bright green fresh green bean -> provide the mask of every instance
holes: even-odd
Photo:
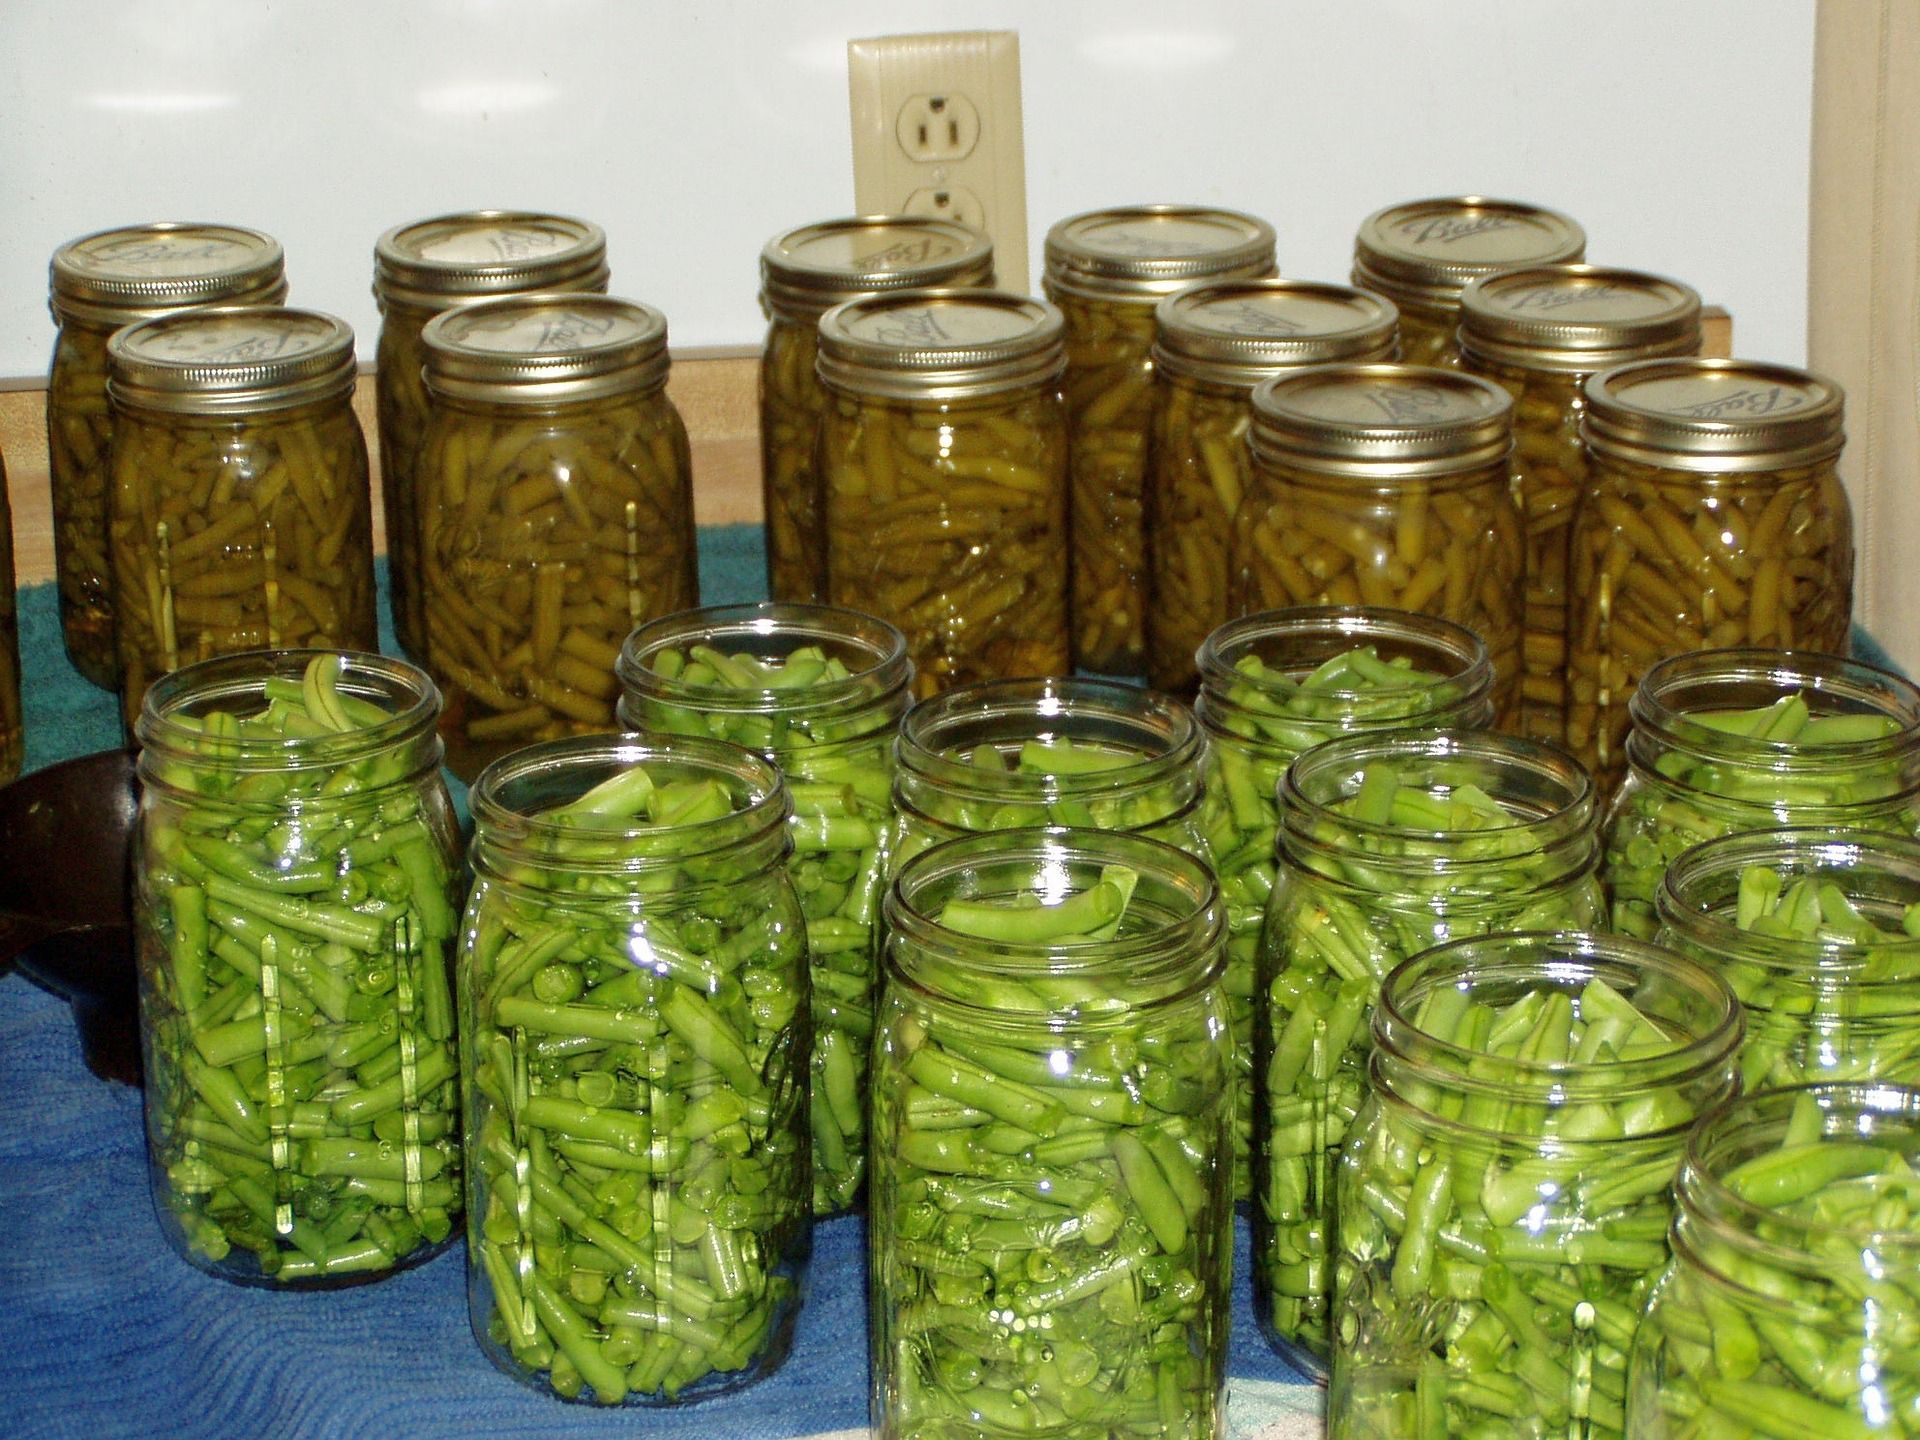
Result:
[[[1278,844],[1282,862],[1260,941],[1260,1020],[1255,1039],[1259,1135],[1255,1265],[1256,1300],[1268,1337],[1310,1364],[1326,1362],[1334,1175],[1341,1149],[1366,1092],[1367,1020],[1385,974],[1402,961],[1441,941],[1502,930],[1593,929],[1604,914],[1589,793],[1568,756],[1489,734],[1481,753],[1450,759],[1359,738],[1335,743],[1366,768],[1351,793],[1295,801]]]
[[[1236,1199],[1253,1198],[1252,1155],[1256,980],[1262,922],[1275,879],[1279,781],[1296,755],[1344,732],[1427,723],[1484,724],[1493,718],[1487,694],[1491,671],[1481,676],[1477,692],[1469,681],[1416,666],[1406,655],[1383,660],[1375,645],[1346,647],[1298,670],[1268,663],[1250,649],[1226,665],[1204,654],[1198,711],[1210,736],[1201,828],[1216,864],[1229,918],[1227,986],[1240,1073],[1236,1089]],[[1251,617],[1217,632],[1206,648],[1236,629],[1252,634],[1264,617]],[[1290,614],[1336,616],[1342,612],[1273,612],[1278,622]]]
[[[1779,1440],[1872,1440],[1920,1435],[1920,1097],[1910,1087],[1823,1084],[1760,1094],[1725,1108],[1701,1124],[1679,1176],[1674,1260],[1656,1286],[1632,1349],[1628,1396],[1629,1431],[1639,1440],[1748,1436]]]
[[[706,833],[744,803],[718,775],[688,774],[692,762],[647,760],[624,767],[576,798],[490,833],[486,807],[476,799],[475,892],[468,908],[461,1022],[468,1068],[467,1129],[474,1202],[469,1218],[475,1330],[495,1364],[558,1395],[606,1404],[656,1403],[728,1389],[778,1361],[791,1334],[809,1225],[803,1079],[807,1026],[806,953],[798,908],[781,866],[781,824],[770,819],[753,855]]]
[[[1413,1044],[1388,1039],[1374,1061],[1375,1093],[1359,1117],[1340,1165],[1329,1440],[1436,1440],[1452,1436],[1576,1436],[1583,1440],[1620,1440],[1625,1433],[1626,1351],[1646,1296],[1668,1257],[1669,1185],[1689,1126],[1699,1110],[1732,1091],[1731,1054],[1723,1047],[1715,1064],[1688,1052],[1699,1038],[1682,1016],[1642,1010],[1598,973],[1553,978],[1543,965],[1533,986],[1520,977],[1455,983],[1440,975],[1410,1022],[1425,1042],[1455,1046],[1440,1078],[1414,1058]],[[1663,1058],[1674,1061],[1656,1078],[1645,1067]]]
[[[896,972],[926,979],[932,990],[890,979],[882,1001],[874,1103],[874,1288],[878,1434],[892,1440],[1027,1433],[1201,1440],[1224,1427],[1220,1381],[1231,1220],[1227,1054],[1219,1033],[1225,1015],[1215,986],[1165,1003],[1098,1011],[1052,1006],[1044,980],[995,977],[956,958],[971,937],[993,953],[1064,954],[1150,933],[1166,922],[1143,874],[1110,863],[1065,895],[1034,873],[1030,887],[944,901],[933,916],[960,951],[906,957],[911,935],[893,935]]]
[[[1743,1087],[1750,1092],[1813,1082],[1876,1079],[1920,1081],[1920,843],[1876,831],[1821,829],[1765,831],[1724,837],[1692,849],[1670,868],[1657,897],[1661,943],[1713,966],[1727,979],[1746,1007],[1748,1022],[1741,1060]]]
[[[1768,705],[1747,710],[1696,710],[1678,717],[1700,736],[1723,735],[1735,742],[1760,742],[1779,749],[1757,756],[1744,752],[1715,755],[1711,744],[1667,747],[1649,766],[1635,762],[1609,812],[1603,875],[1613,903],[1613,927],[1619,932],[1647,938],[1656,930],[1655,899],[1666,869],[1688,848],[1717,836],[1783,826],[1853,826],[1909,835],[1920,833],[1920,818],[1911,802],[1910,764],[1885,753],[1886,742],[1903,732],[1899,718],[1881,713],[1816,714],[1806,694],[1794,691]],[[1847,747],[1864,748],[1865,757],[1848,764]]]
[[[430,1252],[453,1230],[459,1154],[451,1123],[457,1084],[448,950],[456,924],[453,816],[420,745],[432,745],[431,728],[384,748],[363,738],[396,718],[383,705],[350,692],[352,659],[326,653],[308,661],[301,676],[250,677],[253,708],[218,708],[143,720],[147,790],[140,885],[143,1010],[147,1033],[149,1129],[160,1205],[196,1262],[233,1277],[291,1284],[392,1268]]]
[[[893,739],[911,682],[902,639],[876,622],[823,607],[769,607],[759,629],[723,623],[753,611],[714,610],[673,617],[636,632],[621,655],[622,720],[640,730],[721,738],[761,754],[781,769],[789,785],[795,853],[790,869],[806,919],[815,998],[810,1085],[815,1213],[825,1215],[851,1208],[861,1196],[866,1170],[865,1103],[877,939],[874,932],[892,830]],[[811,643],[789,648],[777,631],[786,618],[831,630],[839,619],[871,627],[898,645],[898,655],[874,660],[853,637],[831,648]],[[712,643],[668,644],[711,616]]]

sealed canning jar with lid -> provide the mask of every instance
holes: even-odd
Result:
[[[868,1053],[872,1030],[877,921],[894,821],[890,792],[896,731],[909,701],[912,671],[899,630],[869,616],[825,606],[762,604],[688,610],[642,625],[628,638],[620,654],[620,722],[629,729],[723,739],[756,752],[781,769],[791,799],[794,854],[790,869],[805,919],[811,967],[813,1043],[809,1073],[815,1214],[829,1214],[856,1206],[865,1180]]]
[[[1605,781],[1618,776],[1629,698],[1651,664],[1686,651],[1753,646],[1845,653],[1849,642],[1854,564],[1851,510],[1836,467],[1843,442],[1843,396],[1836,383],[1809,372],[1746,360],[1666,359],[1621,366],[1588,379],[1582,433],[1589,451],[1589,480],[1571,535],[1567,742]]]
[[[1903,835],[1920,834],[1920,689],[1899,676],[1864,663],[1827,655],[1751,649],[1686,654],[1649,669],[1630,702],[1633,728],[1624,747],[1627,773],[1607,812],[1605,872],[1616,930],[1644,937],[1653,934],[1655,897],[1669,866],[1689,847],[1721,835],[1786,826],[1856,827]]]
[[[665,387],[668,370],[666,319],[648,306],[601,295],[511,296],[465,305],[435,317],[422,332],[431,409],[415,472],[430,669],[448,697],[442,723],[454,772],[470,780],[488,760],[530,741],[614,728],[618,648],[635,625],[694,604],[697,586],[688,438]]]
[[[1410,364],[1447,365],[1457,358],[1456,336],[1462,289],[1474,279],[1508,268],[1582,260],[1587,239],[1581,226],[1567,215],[1523,202],[1466,196],[1418,200],[1384,208],[1363,221],[1356,235],[1352,279],[1355,284],[1388,297],[1400,310],[1402,358]]]
[[[818,373],[830,396],[819,437],[820,477],[826,494],[830,597],[833,603],[879,615],[905,632],[920,695],[984,679],[1062,673],[1070,666],[1067,609],[1067,439],[1058,385],[1064,362],[1061,315],[1050,304],[1002,292],[951,289],[879,295],[848,302],[820,319]]]
[[[1913,1298],[1920,1289],[1920,1213],[1916,1213],[1913,1175],[1920,1162],[1920,1089],[1880,1083],[1816,1085],[1747,1097],[1720,1107],[1694,1130],[1678,1173],[1671,1263],[1655,1288],[1633,1346],[1628,1391],[1628,1433],[1640,1440],[1751,1435],[1796,1440],[1911,1436],[1920,1422],[1920,1321]]]
[[[1255,1294],[1258,1314],[1269,1339],[1305,1367],[1323,1369],[1328,1354],[1335,1171],[1366,1090],[1367,1016],[1389,971],[1414,954],[1445,941],[1506,929],[1579,930],[1598,928],[1605,914],[1591,783],[1569,755],[1554,747],[1485,731],[1398,730],[1348,736],[1307,751],[1288,769],[1280,794],[1279,870],[1261,938],[1255,1050],[1256,1116]]]
[[[460,969],[466,1153],[471,1172],[469,1318],[484,1354],[509,1376],[562,1398],[639,1406],[697,1399],[762,1379],[786,1359],[803,1294],[811,1236],[805,1079],[808,1036],[806,949],[800,909],[787,873],[789,804],[777,770],[732,744],[683,737],[585,736],[530,745],[490,765],[473,788],[475,887],[467,909]]]
[[[50,370],[47,399],[48,452],[60,612],[66,650],[76,669],[92,683],[111,690],[118,682],[109,544],[111,418],[107,393],[109,336],[119,328],[181,308],[214,304],[278,304],[287,295],[281,245],[258,231],[222,225],[165,222],[103,231],[66,243],[51,258],[50,307],[59,329]]]
[[[1151,684],[1170,693],[1190,693],[1197,681],[1195,652],[1208,634],[1229,618],[1228,561],[1232,520],[1250,482],[1251,462],[1246,439],[1252,418],[1249,397],[1254,386],[1280,371],[1311,364],[1392,360],[1396,352],[1397,313],[1389,301],[1347,287],[1295,280],[1249,279],[1199,283],[1158,303],[1152,356],[1156,391],[1146,487],[1146,545],[1150,579],[1146,620],[1147,674]]]
[[[872,1415],[881,1440],[947,1436],[989,1440],[1028,1434],[1206,1440],[1225,1433],[1225,1354],[1232,1241],[1228,1069],[1221,994],[1221,912],[1205,863],[1146,837],[1056,828],[970,836],[930,848],[904,866],[887,899],[888,949],[875,1058],[871,1240]]]
[[[351,402],[356,373],[353,334],[342,320],[317,312],[260,306],[182,310],[119,331],[109,339],[109,395],[114,412],[110,538],[116,637],[126,724],[134,725],[147,687],[159,675],[216,655],[263,648],[374,648],[377,644],[367,451]]]
[[[379,455],[389,563],[389,594],[396,638],[409,655],[425,659],[427,601],[421,585],[420,524],[415,468],[430,408],[423,382],[422,329],[435,314],[478,299],[529,292],[605,292],[609,276],[604,233],[599,226],[570,217],[515,210],[477,210],[408,223],[389,230],[376,242],[373,292],[382,312],[376,380]]]
[[[991,239],[957,223],[912,216],[868,216],[822,222],[787,231],[768,242],[761,255],[762,305],[770,320],[759,376],[762,473],[769,592],[775,601],[819,602],[827,598],[825,504],[816,464],[817,432],[828,399],[817,375],[817,330],[820,316],[835,306],[865,294],[910,288],[990,286],[994,270]]]
[[[1235,1043],[1236,1199],[1252,1200],[1251,1153],[1256,974],[1263,916],[1275,882],[1280,782],[1288,767],[1303,751],[1348,732],[1426,726],[1469,728],[1490,724],[1492,671],[1480,639],[1459,625],[1403,612],[1360,608],[1306,607],[1257,614],[1228,624],[1209,636],[1200,653],[1201,689],[1196,712],[1208,739],[1201,829],[1218,873],[1228,920],[1226,988]]]
[[[1585,408],[1583,385],[1592,374],[1630,361],[1697,352],[1700,336],[1700,297],[1686,285],[1654,275],[1605,267],[1569,264],[1511,270],[1473,281],[1462,291],[1459,345],[1463,368],[1503,384],[1515,401],[1515,468],[1526,535],[1523,677],[1517,733],[1554,741],[1565,740],[1569,544],[1575,509],[1588,475],[1580,427]]]
[[[1416,366],[1375,364],[1313,367],[1276,376],[1253,391],[1253,481],[1234,520],[1230,557],[1232,613],[1305,605],[1368,605],[1429,614],[1464,625],[1482,637],[1494,667],[1496,712],[1503,722],[1512,716],[1518,696],[1523,574],[1522,526],[1510,490],[1512,400],[1502,388],[1480,377]]]
[[[162,1228],[184,1259],[207,1272],[248,1283],[309,1288],[376,1277],[429,1256],[449,1237],[462,1206],[450,951],[459,918],[458,832],[441,772],[434,686],[413,666],[369,654],[281,650],[210,659],[161,678],[149,689],[139,722],[141,805],[134,861],[136,944],[151,1185]]]
[[[1708,965],[1729,980],[1748,1014],[1741,1060],[1742,1089],[1747,1093],[1812,1081],[1865,1079],[1920,1080],[1920,844],[1901,836],[1836,828],[1788,828],[1725,836],[1688,850],[1669,867],[1658,896],[1659,943]]]
[[[1121,675],[1144,674],[1148,593],[1145,494],[1153,413],[1155,307],[1162,298],[1200,279],[1267,276],[1275,271],[1274,232],[1266,222],[1239,212],[1187,205],[1145,205],[1094,211],[1054,224],[1045,241],[1045,292],[1065,315],[1068,362],[1066,394],[1071,439],[1074,663],[1079,668]]]
[[[1626,1421],[1627,1358],[1647,1295],[1667,1263],[1672,1179],[1695,1119],[1735,1092],[1734,1055],[1742,1031],[1738,1003],[1711,969],[1643,943],[1605,935],[1529,933],[1484,936],[1426,951],[1388,975],[1372,1019],[1371,1092],[1340,1165],[1334,1350],[1328,1419],[1329,1440],[1425,1440],[1429,1437],[1552,1435],[1574,1440],[1617,1440],[1640,1433]]]

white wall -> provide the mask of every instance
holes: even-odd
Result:
[[[1735,311],[1740,352],[1803,359],[1812,0],[982,0],[906,5],[884,0],[113,0],[3,0],[0,12],[0,378],[41,373],[53,335],[45,306],[46,259],[60,241],[94,228],[154,218],[222,219],[265,228],[286,245],[294,301],[344,314],[372,351],[371,244],[387,225],[448,209],[487,205],[550,207],[596,219],[608,229],[615,290],[664,307],[677,347],[753,342],[762,328],[754,298],[757,249],[775,229],[848,211],[852,194],[844,52],[847,37],[910,29],[1015,27],[1021,31],[1033,254],[1049,221],[1077,209],[1143,199],[1202,199],[1253,210],[1277,224],[1283,272],[1302,277],[1344,277],[1355,223],[1380,203],[1468,189],[1556,204],[1587,224],[1592,257],[1670,272]]]

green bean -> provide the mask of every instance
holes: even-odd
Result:
[[[1385,975],[1397,964],[1440,941],[1510,929],[1592,929],[1602,914],[1591,804],[1584,780],[1561,753],[1487,735],[1471,757],[1445,758],[1445,745],[1420,756],[1421,743],[1355,738],[1323,747],[1315,756],[1351,754],[1359,773],[1319,770],[1322,781],[1302,778],[1311,757],[1296,763],[1281,802],[1293,805],[1280,836],[1281,869],[1262,930],[1254,1066],[1257,1097],[1256,1296],[1268,1336],[1309,1363],[1324,1362],[1328,1346],[1333,1175],[1365,1093],[1366,1021]]]
[[[890,981],[883,1002],[875,1090],[875,1288],[881,1436],[967,1435],[1039,1428],[1074,1435],[1209,1436],[1223,1424],[1218,1387],[1230,1215],[1226,1054],[1216,1030],[1223,1016],[1214,994],[1153,1006],[1155,979],[1133,992],[1140,1003],[1101,1015],[1050,1009],[1038,974],[1018,983],[1023,996],[1011,1004],[985,972],[939,953],[908,959],[909,937],[894,935],[895,976],[911,974],[930,988]],[[1093,953],[1111,938],[1139,942],[1165,924],[1165,888],[1127,864],[1109,863],[1062,895],[1037,875],[1015,890],[947,894],[930,916],[942,934],[996,955]]]
[[[779,1362],[792,1326],[808,1222],[802,1059],[806,1037],[806,956],[797,906],[778,869],[780,823],[770,819],[753,855],[711,839],[744,805],[733,784],[687,760],[621,758],[612,774],[568,800],[502,818],[485,777],[476,793],[476,889],[468,911],[463,1033],[468,1061],[468,1150],[475,1181],[468,1237],[477,1262],[473,1323],[483,1345],[502,1367],[561,1396],[605,1404],[654,1403],[730,1387]],[[786,997],[782,1004],[756,1005],[753,995]]]
[[[1723,1108],[1698,1128],[1677,1182],[1680,1210],[1674,1226],[1675,1258],[1654,1289],[1632,1350],[1627,1412],[1633,1435],[1662,1440],[1684,1436],[1754,1435],[1789,1440],[1843,1440],[1920,1435],[1920,1262],[1915,1250],[1920,1218],[1915,1121],[1920,1093],[1880,1082],[1870,1086],[1827,1083],[1764,1093]]]
[[[1376,1021],[1375,1089],[1340,1162],[1330,1435],[1335,1440],[1487,1434],[1566,1435],[1618,1440],[1626,1433],[1626,1352],[1646,1294],[1668,1258],[1669,1183],[1686,1128],[1698,1110],[1733,1090],[1724,1046],[1717,1069],[1701,1061],[1694,1013],[1644,973],[1628,998],[1594,967],[1555,976],[1550,960],[1531,984],[1519,966],[1493,973],[1462,957],[1466,978],[1441,970],[1411,1016]],[[1614,1049],[1624,1030],[1649,1036],[1629,1060]]]
[[[1613,929],[1643,938],[1655,932],[1655,899],[1665,871],[1690,847],[1719,836],[1786,825],[1858,826],[1898,834],[1920,834],[1920,812],[1913,803],[1912,763],[1889,748],[1908,728],[1895,713],[1815,713],[1818,697],[1794,688],[1767,705],[1745,710],[1696,709],[1672,713],[1666,725],[1689,738],[1680,743],[1646,742],[1647,763],[1637,763],[1615,799],[1608,817],[1604,877],[1611,893]]]
[[[396,720],[386,703],[353,693],[368,662],[326,653],[305,661],[301,681],[245,670],[261,708],[248,712],[222,688],[219,709],[143,719],[143,774],[148,790],[140,884],[140,949],[155,1184],[162,1214],[195,1262],[237,1277],[290,1285],[391,1268],[424,1256],[449,1235],[457,1209],[458,1150],[451,1123],[457,1085],[447,951],[454,934],[453,819],[426,752],[438,749],[425,722],[384,744],[365,737]],[[355,860],[354,844],[406,828],[410,859]]]
[[[1383,657],[1377,645],[1352,645],[1335,626],[1325,637],[1324,654],[1305,644],[1294,664],[1271,663],[1251,647],[1224,663],[1219,655],[1205,668],[1199,713],[1211,737],[1200,825],[1218,871],[1229,920],[1227,990],[1240,1075],[1236,1085],[1236,1197],[1251,1200],[1256,980],[1262,920],[1276,877],[1275,845],[1279,829],[1278,786],[1294,757],[1343,732],[1457,718],[1467,724],[1492,718],[1484,708],[1484,673],[1477,694],[1472,680],[1426,668],[1405,654]],[[1252,617],[1216,634],[1253,636],[1267,619],[1283,624],[1287,611]],[[1299,612],[1298,617],[1333,617],[1337,611]]]
[[[722,738],[764,755],[788,780],[796,854],[789,865],[806,919],[812,977],[814,1041],[809,1076],[815,1214],[849,1209],[862,1193],[866,1171],[866,1099],[876,943],[874,924],[892,840],[893,737],[907,698],[909,674],[899,633],[866,618],[828,609],[748,608],[692,612],[635,632],[621,655],[622,721],[641,730]],[[783,624],[805,636],[826,633],[828,642],[793,645],[779,632]]]

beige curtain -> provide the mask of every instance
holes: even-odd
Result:
[[[1904,669],[1920,675],[1920,359],[1920,0],[1821,0],[1817,19],[1813,124],[1808,362],[1842,382],[1847,391],[1849,442],[1841,464],[1855,513],[1858,551],[1856,615]]]

